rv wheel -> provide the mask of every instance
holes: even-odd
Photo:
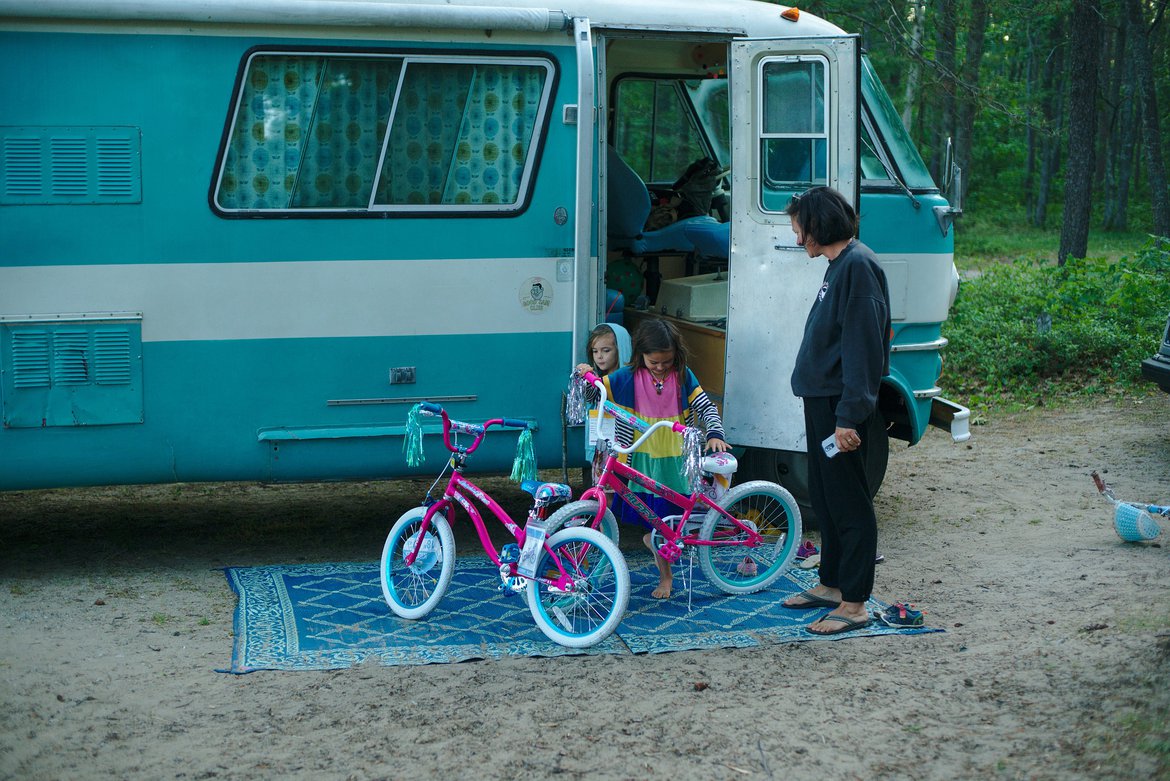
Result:
[[[748,448],[741,460],[741,465],[736,477],[736,483],[752,480],[765,480],[778,483],[789,491],[798,502],[801,512],[804,528],[817,528],[817,518],[809,503],[807,453],[757,448]],[[867,452],[866,473],[871,495],[875,496],[883,483],[887,467],[889,454],[889,438],[885,427],[877,426],[878,435],[874,435]]]

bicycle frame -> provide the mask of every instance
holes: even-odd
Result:
[[[652,425],[607,401],[604,384],[594,374],[586,372],[583,379],[598,388],[601,394],[597,424],[599,446],[606,445],[608,453],[602,473],[595,485],[583,492],[581,499],[598,501],[599,509],[594,523],[595,529],[608,506],[607,487],[628,504],[666,540],[666,552],[676,556],[681,555],[680,540],[689,545],[756,547],[764,541],[759,532],[728,513],[724,508],[700,491],[684,495],[652,479],[619,460],[617,455],[635,452],[658,428],[667,427],[680,434],[687,429],[682,424],[660,421]],[[735,540],[699,540],[696,533],[684,534],[684,528],[697,506],[718,512],[735,527],[722,536],[735,536]],[[629,448],[621,448],[614,442],[601,440],[601,422],[606,413],[644,432]],[[676,527],[672,527],[634,494],[629,487],[630,480],[684,511]]]
[[[483,550],[498,568],[504,565],[489,536],[483,516],[475,502],[480,503],[498,519],[515,539],[518,546],[522,549],[527,538],[525,528],[515,522],[505,510],[484,490],[475,484],[463,474],[466,458],[478,448],[489,428],[496,426],[527,428],[527,422],[508,419],[491,419],[480,425],[450,419],[445,410],[437,405],[422,403],[419,410],[424,414],[442,416],[444,444],[452,454],[448,462],[452,472],[442,498],[429,504],[420,527],[420,531],[413,550],[404,557],[406,564],[411,565],[416,561],[435,512],[445,512],[449,521],[453,520],[453,513],[456,503],[466,511],[475,528]],[[574,580],[565,570],[557,554],[550,549],[546,540],[543,547],[550,553],[550,561],[555,563],[559,574],[557,578],[539,577],[530,578],[566,592],[573,590]],[[463,446],[453,443],[450,435],[452,430],[471,434],[476,438],[469,446]],[[510,577],[524,577],[516,571],[516,564],[512,561]],[[547,513],[547,507],[539,507],[539,516],[542,520]]]

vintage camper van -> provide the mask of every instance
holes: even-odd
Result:
[[[176,481],[357,479],[408,475],[401,453],[406,413],[417,400],[430,399],[466,419],[506,416],[533,420],[541,466],[576,465],[582,431],[563,428],[561,394],[591,326],[606,318],[673,317],[686,331],[701,379],[722,405],[729,440],[744,451],[748,468],[800,489],[805,448],[799,404],[787,382],[806,314],[825,267],[798,248],[783,209],[791,196],[814,184],[831,184],[860,205],[862,238],[878,253],[891,283],[894,353],[880,401],[892,437],[914,444],[932,421],[964,438],[966,411],[940,397],[940,329],[956,291],[951,224],[955,211],[926,169],[855,37],[811,14],[754,0],[568,0],[554,8],[538,0],[431,2],[415,0],[0,0],[0,407],[0,489]],[[515,434],[490,436],[483,464],[503,469],[513,453]],[[885,469],[884,448],[875,448],[875,485]],[[708,182],[696,200],[690,168]]]

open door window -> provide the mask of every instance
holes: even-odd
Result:
[[[828,183],[828,151],[829,139],[828,106],[824,96],[827,83],[827,63],[824,57],[817,55],[801,55],[792,57],[766,58],[760,63],[759,84],[761,99],[760,157],[762,181],[760,192],[760,208],[765,211],[783,211],[793,193]]]

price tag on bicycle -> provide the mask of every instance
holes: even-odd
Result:
[[[527,578],[534,578],[536,565],[547,535],[547,526],[545,522],[530,518],[525,527],[525,542],[517,564],[517,573]]]

